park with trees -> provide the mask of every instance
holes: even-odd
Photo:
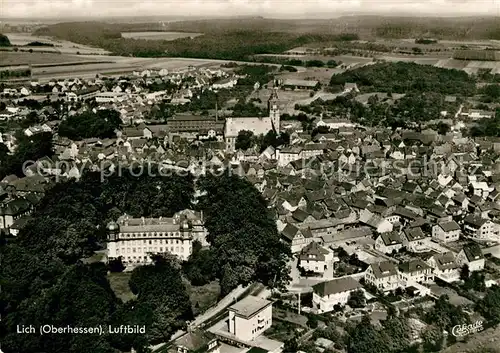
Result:
[[[257,281],[272,287],[282,287],[288,280],[289,249],[280,242],[276,226],[265,201],[253,185],[235,175],[208,176],[198,181],[197,186],[204,194],[196,208],[204,211],[211,247],[202,250],[198,243],[189,260],[183,264],[169,256],[153,256],[153,264],[136,268],[130,277],[129,286],[136,298],[125,303],[118,299],[111,287],[107,275],[109,268],[101,262],[84,261],[105,245],[107,223],[125,213],[135,217],[171,216],[178,211],[193,207],[195,184],[193,176],[162,176],[158,173],[141,173],[126,170],[120,174],[109,175],[103,183],[99,173],[86,171],[80,181],[69,181],[56,184],[49,189],[32,215],[32,219],[15,238],[3,238],[0,244],[3,263],[1,273],[0,312],[5,329],[0,333],[3,352],[63,352],[67,353],[87,351],[115,353],[133,348],[138,352],[147,352],[147,347],[153,343],[164,342],[176,331],[183,328],[193,315],[185,280],[196,286],[215,280],[220,282],[223,296],[239,285]],[[94,335],[20,335],[16,333],[17,325],[41,325],[51,323],[56,326],[93,327],[97,325],[145,325],[147,334]]]

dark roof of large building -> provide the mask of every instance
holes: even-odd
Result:
[[[342,277],[344,278],[339,278],[317,284],[312,287],[315,293],[323,297],[329,295],[358,289],[362,287],[360,283],[351,277]]]

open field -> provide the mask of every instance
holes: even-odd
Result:
[[[43,53],[35,52],[31,53],[21,52],[12,52],[2,51],[0,54],[0,66],[30,65],[47,64],[58,64],[82,62],[96,62],[99,60],[93,58],[89,59],[88,57],[76,55],[71,55],[52,53]],[[100,61],[108,58],[104,57],[99,57]]]
[[[0,66],[5,66],[12,65],[16,63],[33,64],[49,64],[58,63],[62,64],[58,66],[42,67],[32,67],[32,76],[42,82],[47,82],[53,79],[60,79],[77,77],[80,78],[93,78],[98,74],[103,75],[118,76],[148,69],[166,69],[174,71],[183,70],[187,70],[189,66],[196,67],[217,67],[224,63],[231,62],[227,60],[200,59],[182,58],[145,58],[114,56],[92,55],[66,55],[42,53],[10,53],[9,51],[7,58],[11,58],[2,62],[0,59]]]
[[[89,46],[78,44],[71,42],[65,40],[55,39],[51,37],[39,36],[32,35],[24,33],[4,33],[9,39],[12,45],[19,46],[23,46],[31,42],[37,41],[54,45],[54,47],[28,47],[34,51],[51,51],[63,53],[68,54],[98,54],[102,55],[109,54],[106,50],[99,48],[94,48]]]
[[[193,286],[186,282],[191,303],[192,303],[193,310],[197,314],[205,312],[208,309],[216,304],[218,299],[220,295],[220,285],[216,280],[210,283],[203,286]]]
[[[127,38],[137,39],[154,40],[163,40],[170,41],[183,38],[194,38],[203,35],[202,33],[177,32],[167,32],[160,31],[156,32],[121,32],[122,37]]]

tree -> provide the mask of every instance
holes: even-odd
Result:
[[[34,125],[38,124],[42,121],[41,120],[35,111],[30,111],[26,117],[26,118],[21,121],[21,125],[23,128],[27,128]]]
[[[334,60],[328,60],[326,64],[327,67],[330,68],[334,68],[339,64]]]
[[[443,347],[444,343],[444,338],[443,331],[439,327],[433,326],[428,326],[422,333],[421,337],[423,341],[422,345],[424,352],[440,352]]]
[[[402,352],[406,350],[410,345],[411,339],[410,334],[411,330],[406,319],[400,317],[392,316],[387,319],[383,324],[383,335],[390,352]]]
[[[25,175],[23,168],[26,161],[36,161],[41,158],[46,156],[50,157],[53,153],[52,138],[52,134],[48,132],[36,134],[30,137],[26,136],[22,133],[17,135],[18,145],[14,153],[5,157],[4,163],[1,163],[0,168],[0,179],[10,174],[14,174],[20,177]]]
[[[296,338],[294,337],[285,341],[284,344],[283,353],[294,353],[298,352],[299,348],[299,346]]]
[[[437,130],[440,135],[446,135],[451,129],[449,125],[445,123],[441,122],[440,121],[437,125]]]
[[[60,136],[66,137],[72,140],[79,140],[87,138],[110,138],[115,136],[115,130],[118,129],[121,124],[120,112],[110,109],[106,109],[102,110],[97,110],[96,114],[91,111],[80,114],[71,116],[61,122],[58,132]]]
[[[238,150],[246,150],[252,147],[253,145],[253,140],[254,136],[253,132],[245,130],[243,130],[238,133],[238,135],[236,139],[235,148]]]
[[[159,256],[153,258],[154,264],[139,267],[133,270],[129,285],[133,293],[137,295],[137,302],[147,308],[153,309],[153,313],[152,323],[148,331],[148,336],[152,341],[168,339],[178,330],[184,328],[186,321],[192,318],[191,306],[187,292],[182,280],[181,273],[175,264],[171,261]]]
[[[460,274],[460,279],[464,281],[468,280],[470,276],[470,272],[469,268],[467,264],[465,264],[461,267]]]
[[[7,47],[11,46],[11,44],[9,38],[5,35],[0,33],[0,47]]]
[[[318,320],[316,316],[312,315],[308,318],[307,322],[307,326],[313,329],[316,329],[318,326]]]
[[[0,143],[0,165],[1,165],[6,162],[6,161],[8,157],[9,152],[10,152],[8,148],[4,143]]]
[[[461,307],[457,306],[451,304],[447,295],[442,295],[436,302],[433,308],[426,314],[425,318],[427,323],[435,325],[437,328],[451,332],[452,328],[457,325],[469,324],[471,321],[469,315],[463,311]]]
[[[495,324],[500,323],[500,286],[492,286],[487,290],[486,294],[483,299],[478,302],[476,306],[476,310],[488,320]]]
[[[356,290],[352,292],[351,293],[347,302],[347,306],[348,305],[353,308],[361,308],[365,306],[365,296],[363,291],[361,290]]]
[[[116,259],[111,260],[108,264],[108,268],[110,272],[123,272],[125,268],[125,267],[122,261],[122,257],[121,256]]]
[[[198,186],[204,195],[199,200],[198,207],[205,213],[205,226],[208,231],[207,239],[211,246],[209,251],[213,252],[217,277],[221,280],[222,292],[226,294],[239,284],[246,284],[252,281],[258,281],[268,286],[280,288],[290,281],[288,263],[291,255],[290,250],[281,240],[274,221],[261,194],[247,181],[226,171],[222,176],[218,177],[212,175],[202,178],[198,181]]]
[[[276,148],[276,147],[284,145],[288,145],[290,142],[290,136],[287,132],[283,132],[279,134],[272,130],[271,130],[262,138],[262,142],[260,144],[260,152],[264,151],[267,147],[272,146]]]
[[[389,348],[382,334],[372,325],[368,316],[364,316],[359,324],[358,324],[353,328],[348,341],[347,350],[348,353],[385,353],[389,352]]]

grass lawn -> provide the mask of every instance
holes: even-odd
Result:
[[[214,281],[210,283],[203,286],[193,286],[186,281],[186,286],[189,294],[193,309],[195,315],[205,312],[207,309],[216,304],[220,294],[220,286],[218,281]]]
[[[108,278],[110,285],[116,296],[124,302],[128,301],[135,298],[135,296],[130,289],[128,284],[131,276],[132,272],[123,272],[119,273],[112,273],[108,274]]]
[[[299,330],[303,331],[305,329],[297,325],[289,322],[273,320],[271,327],[264,332],[264,335],[269,338],[283,342],[293,337],[294,337],[295,332]]]

